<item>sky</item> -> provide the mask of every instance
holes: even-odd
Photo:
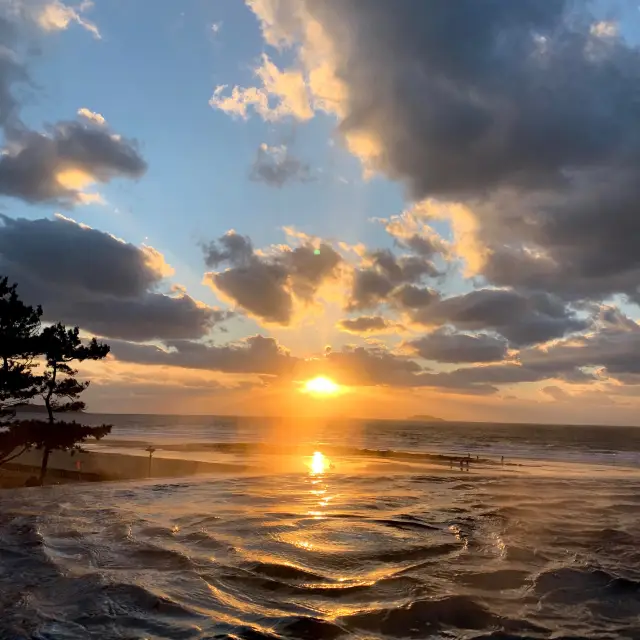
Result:
[[[86,394],[89,410],[97,412],[355,416],[389,418],[425,414],[451,420],[612,424],[640,424],[640,128],[640,10],[632,0],[366,0],[187,0],[125,1],[0,0],[0,275],[7,275],[27,302],[44,306],[44,321],[75,325],[112,346],[107,361],[82,364],[80,374],[93,382]],[[305,383],[321,375],[340,385],[338,394],[323,396],[305,392]]]

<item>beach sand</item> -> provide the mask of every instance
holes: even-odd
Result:
[[[72,454],[65,452],[52,452],[45,481],[46,485],[81,482],[121,481],[148,478],[167,478],[186,477],[200,474],[241,473],[246,471],[246,465],[221,462],[210,462],[173,457],[163,457],[159,450],[149,465],[149,455],[143,450],[126,450],[122,453],[106,447],[104,452],[97,449]],[[39,475],[42,451],[34,450],[22,455],[0,469],[0,489],[23,487],[30,477]]]

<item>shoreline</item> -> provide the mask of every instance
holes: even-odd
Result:
[[[382,450],[326,445],[277,445],[266,443],[161,443],[154,445],[146,440],[117,440],[92,445],[73,455],[67,452],[54,451],[51,455],[45,485],[184,478],[210,475],[231,474],[235,475],[305,473],[313,472],[309,462],[320,448],[327,465],[320,473],[327,475],[334,473],[407,473],[464,474],[470,477],[489,474],[501,476],[514,474],[568,476],[577,477],[592,473],[626,477],[638,475],[640,471],[636,468],[579,462],[519,459],[501,461],[495,458],[480,458],[451,454]],[[31,450],[0,469],[0,490],[25,487],[28,479],[39,476],[42,451]],[[151,462],[145,449],[153,445],[154,453]],[[461,460],[470,464],[461,466]]]

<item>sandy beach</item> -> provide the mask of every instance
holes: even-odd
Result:
[[[185,459],[181,457],[163,457],[160,450],[149,465],[149,455],[142,450],[138,451],[129,449],[121,454],[109,446],[108,450],[104,452],[98,448],[71,455],[65,452],[53,452],[51,455],[45,484],[66,484],[76,482],[120,481],[147,478],[169,478],[184,477],[202,474],[227,473],[244,473],[248,467],[239,464]],[[34,450],[20,456],[0,470],[0,489],[24,486],[28,478],[39,475],[41,451]]]

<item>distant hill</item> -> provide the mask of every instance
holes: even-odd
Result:
[[[445,420],[441,418],[428,415],[415,415],[408,418],[412,421],[427,422],[444,422]]]

